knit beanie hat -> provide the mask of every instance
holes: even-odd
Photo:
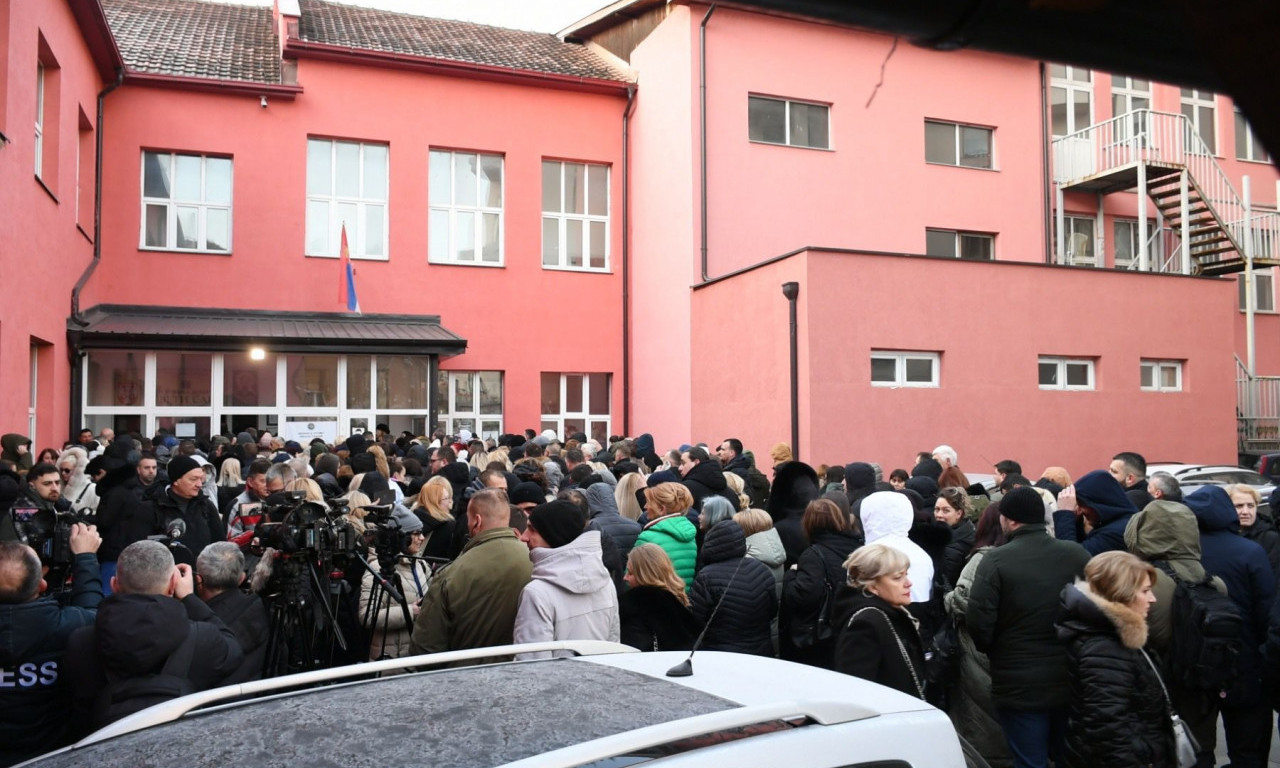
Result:
[[[582,534],[585,528],[585,522],[581,509],[570,501],[557,500],[536,506],[529,512],[528,525],[541,535],[550,547],[557,548],[566,545]]]
[[[1011,490],[1002,497],[999,503],[999,511],[1001,515],[1019,523],[1028,524],[1045,522],[1045,505],[1039,494],[1031,487],[1023,486]]]
[[[176,481],[190,472],[194,470],[201,469],[201,466],[193,457],[180,455],[172,458],[168,464],[167,473],[171,481]]]
[[[423,530],[423,524],[420,518],[400,504],[396,504],[392,509],[391,518],[391,525],[403,533],[411,533]]]
[[[516,484],[509,495],[510,503],[518,505],[524,503],[544,504],[546,501],[546,497],[540,486],[532,482],[527,481]]]

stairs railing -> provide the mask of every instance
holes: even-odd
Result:
[[[1236,356],[1237,410],[1239,441],[1242,454],[1259,450],[1280,450],[1280,376],[1256,376],[1251,374],[1244,363]]]

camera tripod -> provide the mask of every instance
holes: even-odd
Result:
[[[322,578],[317,563],[309,559],[303,560],[304,552],[280,557],[277,561],[265,597],[270,607],[270,621],[263,675],[267,677],[321,668],[329,665],[324,661],[332,654],[332,644],[345,651],[348,646],[336,619],[334,608],[328,598],[337,599],[326,575]],[[330,652],[323,652],[327,644]]]

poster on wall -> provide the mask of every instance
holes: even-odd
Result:
[[[285,440],[294,440],[305,446],[313,439],[320,438],[331,445],[337,442],[337,420],[308,419],[294,420],[290,419],[284,422],[283,436]]]

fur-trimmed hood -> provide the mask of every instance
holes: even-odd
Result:
[[[1147,620],[1127,605],[1109,600],[1093,592],[1089,584],[1078,579],[1074,584],[1065,587],[1062,594],[1064,615],[1056,627],[1060,639],[1069,640],[1078,635],[1087,634],[1114,633],[1126,648],[1136,650],[1145,647],[1148,635]]]

